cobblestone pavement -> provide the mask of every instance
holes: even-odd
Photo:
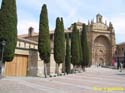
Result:
[[[70,75],[56,77],[50,78],[44,79],[46,78],[32,77],[24,77],[20,78],[12,77],[8,77],[0,79],[0,93],[125,93],[125,90],[123,92],[122,89],[123,88],[125,89],[125,70],[122,71],[124,72],[120,72],[117,70],[105,68],[100,68],[92,67],[86,69],[86,72],[74,74],[70,74]],[[107,90],[112,90],[114,91],[105,91]],[[114,90],[115,88],[117,90]],[[121,91],[118,91],[119,90]]]

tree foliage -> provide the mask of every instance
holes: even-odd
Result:
[[[81,35],[79,31],[76,33],[78,33],[78,37],[79,47],[79,61],[78,66],[80,66],[83,61],[83,56],[82,52],[81,39]]]
[[[83,61],[81,65],[84,66],[88,66],[89,64],[89,49],[87,39],[86,26],[87,25],[83,24],[82,29],[81,41],[82,49],[83,57]]]
[[[45,63],[49,63],[50,61],[50,49],[51,51],[50,46],[50,38],[49,31],[48,20],[48,16],[46,4],[45,3],[42,7],[41,14],[40,15],[39,30],[39,34],[38,45],[38,49],[40,56],[41,59],[44,60]]]
[[[71,39],[71,62],[74,66],[79,64],[80,60],[79,53],[79,41],[78,34],[78,30],[76,26],[76,23],[73,24],[73,29]]]
[[[67,74],[70,73],[70,68],[71,58],[71,54],[70,49],[71,51],[69,43],[69,34],[66,34],[66,51],[65,64],[65,70]]]
[[[0,11],[0,42],[3,40],[7,41],[6,42],[4,54],[4,61],[12,61],[15,53],[15,51],[17,40],[17,17],[16,4],[16,0],[3,0],[2,3]]]
[[[59,19],[61,18],[57,17],[56,22],[56,26],[54,36],[54,57],[55,61],[57,64],[56,74],[57,73],[59,76],[59,67],[60,63],[64,63],[65,61],[65,38],[64,29],[63,18]],[[65,64],[64,66],[64,71],[65,69]]]
[[[57,64],[63,63],[64,62],[65,54],[65,37],[64,30],[63,21],[62,17],[60,21],[60,19],[59,16],[56,20],[56,26],[54,36],[54,58]]]

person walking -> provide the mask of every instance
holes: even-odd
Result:
[[[117,69],[121,68],[120,67],[120,64],[119,57],[117,57]]]
[[[120,72],[122,72],[123,68],[123,62],[121,60],[120,65]]]

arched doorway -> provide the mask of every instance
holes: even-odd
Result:
[[[99,60],[98,60],[100,65],[102,66],[105,65],[104,58],[99,58]]]
[[[110,55],[110,44],[108,38],[105,36],[101,35],[97,37],[96,38],[94,41],[94,60],[95,62],[94,63],[98,65],[101,64],[99,65],[103,65],[108,64],[110,57],[109,59]]]

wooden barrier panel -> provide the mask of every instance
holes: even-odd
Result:
[[[12,62],[5,62],[5,76],[26,76],[27,74],[27,68],[28,60],[28,56],[24,55],[15,55],[15,56]]]

